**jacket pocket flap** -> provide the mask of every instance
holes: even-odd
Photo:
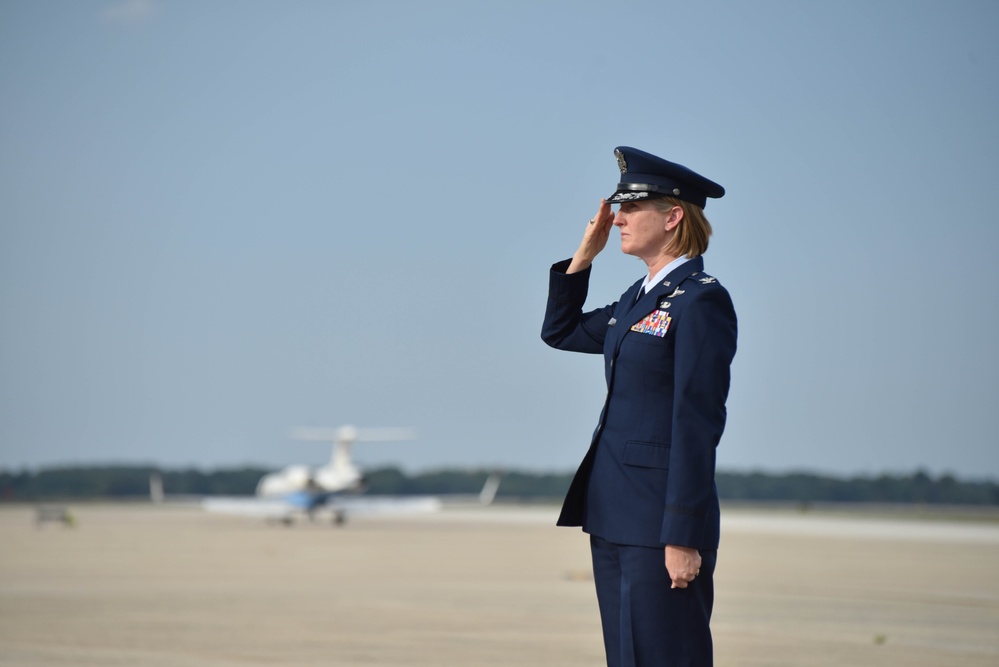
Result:
[[[636,442],[626,442],[623,454],[623,463],[634,466],[669,469],[670,445]]]

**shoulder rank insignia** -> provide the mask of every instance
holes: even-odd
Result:
[[[715,278],[713,277],[707,276],[702,278],[701,279],[700,277],[699,282],[703,284],[709,284],[717,282]]]

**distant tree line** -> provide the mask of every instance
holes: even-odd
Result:
[[[960,505],[999,505],[999,483],[992,481],[961,481],[950,475],[935,477],[921,471],[908,475],[842,478],[804,473],[774,474],[759,472],[744,473],[720,471],[717,475],[719,494],[723,500],[763,501],[947,504]],[[265,468],[251,467],[206,471],[194,469],[166,470],[151,466],[105,466],[101,467],[66,467],[17,472],[0,470],[0,500],[29,502],[80,499],[125,499],[150,497],[150,475],[159,474],[166,496],[252,495]],[[480,491],[490,470],[440,470],[410,475],[393,466],[368,471],[365,484],[368,493],[394,495],[454,494],[475,494]],[[498,498],[532,500],[561,499],[568,488],[573,475],[503,471]]]
[[[162,478],[164,490],[169,495],[246,495],[254,493],[257,482],[267,470],[253,467],[205,472],[194,469],[164,470],[151,466],[107,466],[103,467],[67,467],[44,469],[37,472],[22,471],[16,472],[0,471],[0,501],[32,501],[62,499],[123,499],[141,497],[149,498],[150,493],[150,478],[155,472]]]
[[[844,479],[805,473],[771,474],[758,472],[748,473],[718,472],[717,483],[720,497],[727,500],[817,502],[896,503],[969,505],[999,505],[999,484],[994,481],[960,481],[951,475],[945,474],[935,478],[923,471],[918,471],[911,475],[866,477],[856,477]]]

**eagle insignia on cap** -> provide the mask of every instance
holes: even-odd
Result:
[[[623,154],[619,149],[615,149],[615,154],[617,161],[621,174],[627,173],[627,164],[625,158]]]

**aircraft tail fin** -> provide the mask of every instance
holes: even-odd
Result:
[[[162,504],[164,501],[164,491],[162,475],[157,471],[150,473],[149,480],[150,499],[153,504]]]
[[[482,505],[490,505],[494,500],[500,484],[500,476],[495,473],[491,473],[487,478],[479,495],[479,503]]]

